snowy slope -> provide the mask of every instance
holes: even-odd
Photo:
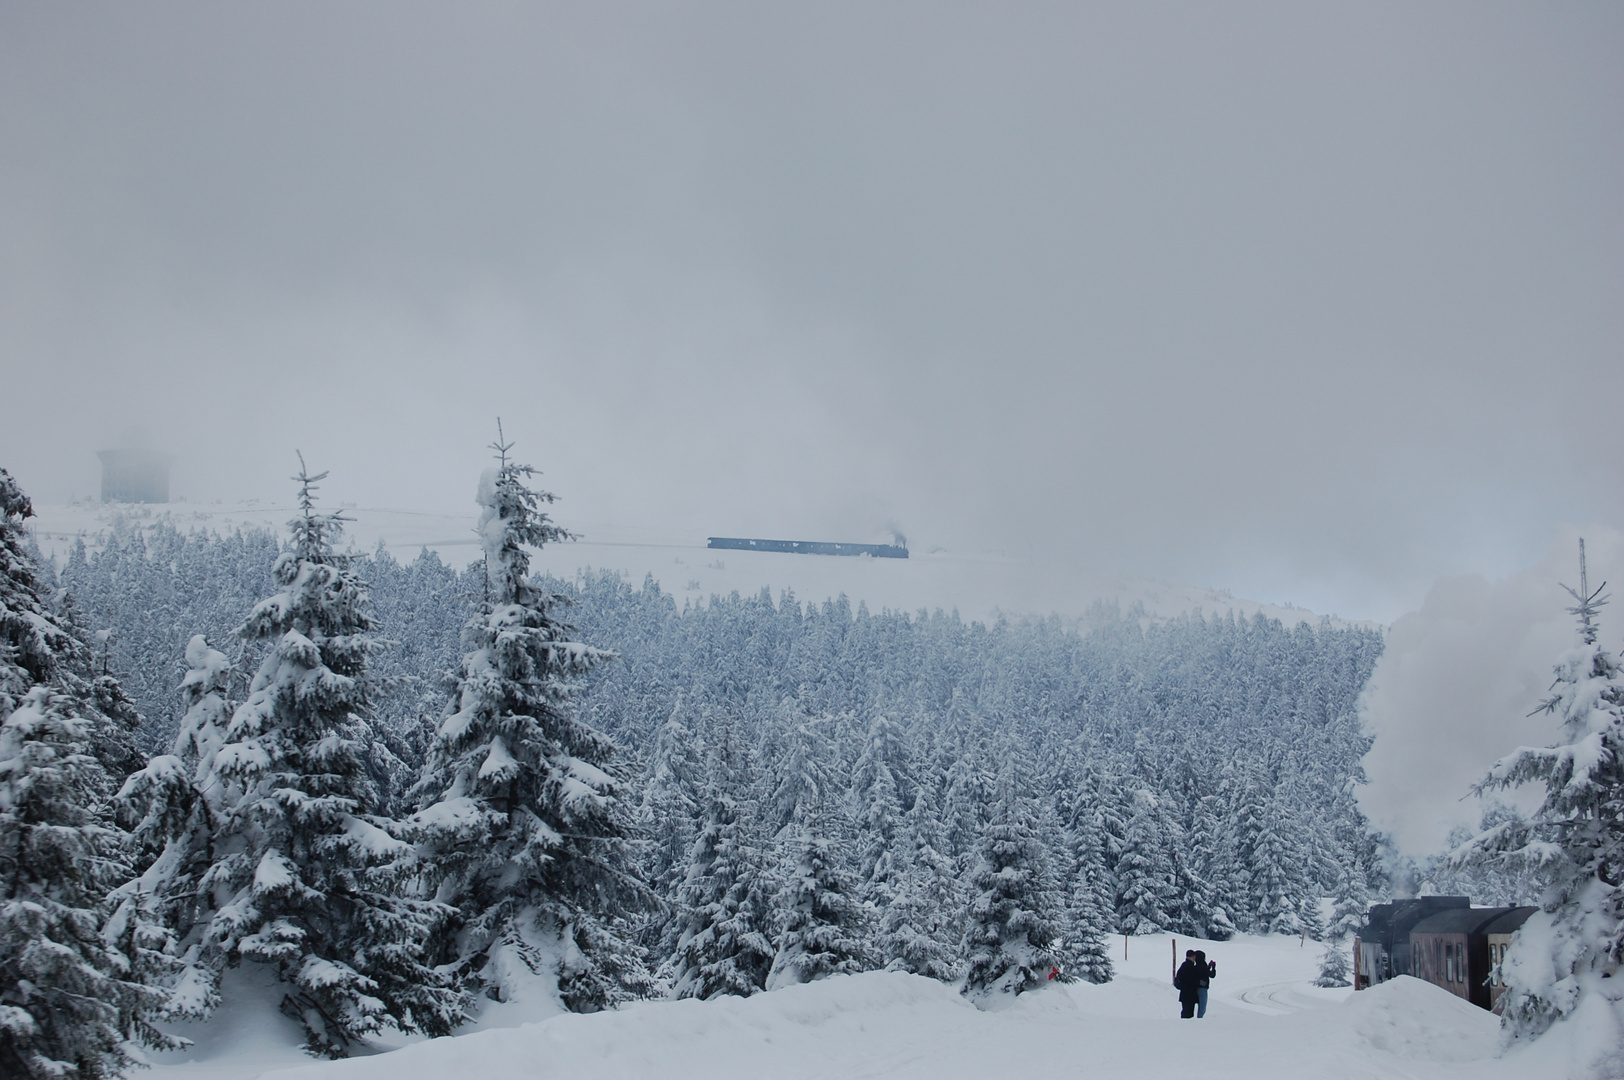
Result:
[[[1172,616],[1194,611],[1248,615],[1258,612],[1292,625],[1300,621],[1318,622],[1320,615],[1302,608],[1244,600],[1223,591],[992,553],[915,550],[907,560],[817,556],[707,549],[704,536],[675,535],[658,529],[565,520],[564,524],[581,537],[577,542],[549,546],[532,562],[535,569],[567,578],[586,567],[619,571],[637,584],[648,573],[680,601],[730,593],[791,589],[802,601],[819,601],[845,593],[854,605],[865,601],[871,609],[958,611],[966,618],[988,620],[1000,613],[1080,618],[1095,601],[1116,602],[1124,611],[1139,603],[1151,615]],[[31,529],[43,552],[63,560],[77,536],[93,545],[116,521],[151,522],[166,519],[183,531],[201,527],[225,532],[240,526],[264,526],[283,534],[293,505],[176,503],[154,506],[83,503],[39,507]],[[345,535],[357,550],[372,551],[381,543],[398,559],[409,560],[425,545],[456,567],[479,556],[474,513],[450,514],[345,506],[343,512],[354,519]]]
[[[639,1003],[614,1013],[556,1016],[539,1022],[414,1043],[390,1052],[333,1063],[300,1059],[290,1047],[229,1056],[220,1045],[188,1062],[161,1063],[149,1075],[155,1080],[245,1080],[263,1074],[282,1080],[438,1080],[442,1078],[657,1077],[700,1080],[841,1077],[1143,1077],[1288,1078],[1466,1080],[1583,1076],[1572,1060],[1577,1041],[1559,1027],[1539,1044],[1496,1058],[1497,1018],[1427,984],[1405,977],[1361,994],[1312,987],[1319,949],[1290,938],[1241,938],[1229,943],[1200,943],[1220,965],[1207,1018],[1182,1022],[1170,983],[1171,939],[1159,935],[1131,939],[1129,962],[1121,961],[1121,938],[1112,939],[1120,974],[1110,985],[1053,987],[1021,997],[1001,1012],[980,1012],[942,983],[890,972],[840,977],[743,999]]]

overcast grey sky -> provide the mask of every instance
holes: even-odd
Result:
[[[65,4],[0,5],[0,460],[43,502],[96,491],[95,451],[136,420],[180,456],[173,487],[191,499],[285,496],[295,447],[332,474],[329,497],[388,507],[468,508],[496,414],[561,497],[560,519],[825,539],[866,539],[893,522],[919,544],[1006,551],[1152,574],[1366,618],[1396,618],[1443,572],[1505,573],[1541,560],[1558,522],[1624,524],[1619,414],[1624,310],[1624,5],[1606,4],[439,4]]]

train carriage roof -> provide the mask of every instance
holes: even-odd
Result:
[[[1453,908],[1435,913],[1415,923],[1410,930],[1410,934],[1486,934],[1488,925],[1505,918],[1520,909],[1505,907],[1489,908]]]
[[[1482,928],[1481,932],[1487,934],[1509,934],[1518,930],[1527,919],[1539,909],[1532,906],[1521,906],[1510,909],[1487,925]]]

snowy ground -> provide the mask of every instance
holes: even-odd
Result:
[[[966,619],[991,619],[997,612],[1080,618],[1095,601],[1117,602],[1124,611],[1137,602],[1151,615],[1171,616],[1199,610],[1209,614],[1260,612],[1289,624],[1319,621],[1319,615],[1304,608],[1240,599],[1220,589],[1183,585],[1129,575],[1101,573],[1006,553],[915,550],[907,560],[817,556],[707,549],[705,536],[679,535],[653,528],[565,520],[565,524],[582,537],[576,542],[548,546],[533,562],[534,568],[568,578],[584,567],[619,571],[638,584],[649,573],[680,602],[737,592],[792,589],[801,600],[819,601],[845,593],[854,605],[863,600],[873,609],[959,611]],[[66,505],[39,505],[30,529],[43,551],[62,560],[80,535],[93,545],[118,520],[147,524],[165,518],[184,531],[200,527],[225,532],[241,526],[264,526],[283,533],[293,505],[175,503],[150,506],[80,502]],[[452,566],[462,566],[478,555],[474,513],[449,514],[348,506],[340,508],[352,519],[345,536],[357,549],[370,552],[381,543],[398,559],[410,560],[426,545]],[[812,537],[870,543],[874,537]]]
[[[1132,939],[1124,964],[1121,938],[1113,939],[1119,976],[1110,984],[1055,987],[1023,996],[1001,1012],[978,1012],[946,985],[887,972],[839,978],[744,999],[639,1003],[616,1012],[592,1015],[552,1014],[536,1005],[495,1008],[477,1031],[338,1062],[314,1062],[294,1049],[293,1028],[274,1013],[271,987],[246,988],[251,1008],[238,1008],[192,1034],[200,1044],[185,1055],[166,1055],[148,1075],[154,1080],[385,1080],[652,1077],[703,1080],[840,1077],[973,1077],[1274,1078],[1502,1080],[1585,1076],[1574,1060],[1582,1042],[1559,1028],[1531,1047],[1496,1058],[1498,1019],[1428,984],[1405,977],[1361,994],[1312,987],[1320,949],[1289,938],[1244,938],[1228,943],[1199,943],[1220,966],[1206,1019],[1181,1021],[1171,979],[1172,940],[1164,935]]]

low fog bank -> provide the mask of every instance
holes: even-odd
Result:
[[[1365,762],[1370,782],[1360,793],[1360,803],[1375,825],[1390,833],[1401,852],[1419,856],[1439,851],[1453,825],[1476,826],[1483,809],[1481,800],[1464,796],[1494,761],[1522,745],[1548,745],[1557,738],[1557,719],[1545,713],[1528,715],[1547,694],[1558,653],[1576,643],[1575,618],[1565,610],[1573,603],[1560,586],[1578,586],[1578,537],[1586,538],[1590,583],[1624,585],[1624,534],[1610,527],[1558,528],[1543,562],[1498,581],[1473,574],[1439,579],[1419,609],[1397,619],[1361,701],[1366,724],[1376,740]],[[1624,608],[1615,605],[1602,609],[1602,642],[1617,650],[1624,635]],[[1531,789],[1508,801],[1529,808],[1537,801]]]

